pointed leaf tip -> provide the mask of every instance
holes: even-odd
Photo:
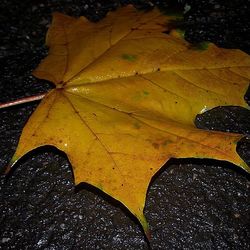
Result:
[[[250,167],[243,161],[238,165],[249,174],[250,174]]]
[[[151,233],[149,227],[149,225],[144,215],[143,214],[139,217],[138,218],[143,229],[146,237],[148,240],[149,242],[151,239]]]
[[[16,162],[17,160],[17,158],[16,160],[13,156],[9,163],[5,168],[4,173],[4,175],[7,175],[5,176],[9,175],[9,174],[12,169],[12,168]]]
[[[144,231],[148,241],[149,243],[151,240],[151,232],[149,228],[148,227],[147,231]]]
[[[9,163],[6,168],[5,166],[4,175],[8,175],[11,170],[11,166]]]

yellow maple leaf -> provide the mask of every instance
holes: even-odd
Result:
[[[50,52],[34,72],[35,77],[49,80],[55,84],[56,88],[50,91],[44,98],[30,118],[24,128],[16,151],[12,160],[13,164],[25,154],[33,149],[46,145],[52,145],[66,153],[73,169],[75,183],[86,182],[100,189],[122,203],[138,218],[147,234],[148,228],[143,212],[148,187],[152,177],[170,158],[190,157],[203,158],[213,158],[232,162],[249,172],[249,168],[236,153],[236,143],[243,136],[235,134],[200,130],[195,127],[193,122],[197,114],[219,105],[235,105],[247,107],[243,97],[249,85],[250,71],[250,57],[239,50],[221,49],[210,43],[205,50],[194,49],[175,29],[167,35],[168,25],[174,18],[162,14],[157,10],[146,12],[137,11],[131,5],[109,14],[101,22],[93,23],[82,17],[77,19],[57,13],[54,14],[52,24],[48,31],[46,40]]]

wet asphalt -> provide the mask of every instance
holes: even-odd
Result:
[[[0,178],[0,249],[46,249],[50,250],[85,249],[151,249],[203,249],[239,249],[246,250],[250,248],[250,221],[249,176],[232,164],[211,160],[170,160],[153,180],[148,191],[145,213],[150,225],[152,239],[149,246],[138,223],[128,211],[117,202],[91,186],[85,185],[74,186],[71,166],[64,154],[50,147],[33,152],[19,162],[7,180],[2,174]],[[75,16],[84,15],[93,21],[100,20],[108,11],[116,8],[121,4],[133,3],[139,8],[145,9],[157,5],[165,10],[167,6],[166,1],[90,1],[68,0],[34,1],[2,0],[0,4],[0,35],[1,39],[0,52],[0,103],[23,97],[45,92],[53,86],[49,83],[32,77],[31,72],[45,55],[47,51],[44,45],[44,39],[53,11],[60,11]],[[204,1],[185,0],[179,2],[179,8],[189,9],[182,24],[186,31],[186,39],[195,43],[208,40],[227,48],[238,48],[250,52],[249,26],[248,15],[249,1],[220,1],[216,0]],[[33,103],[0,110],[0,171],[6,166],[15,150],[21,131],[26,121],[38,103]],[[247,137],[250,133],[250,110],[234,107],[215,109],[196,118],[196,125],[202,128],[244,133]],[[245,160],[250,163],[250,140],[244,139],[238,146],[238,151]],[[250,99],[248,92],[246,100]]]

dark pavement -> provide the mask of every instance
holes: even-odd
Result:
[[[74,186],[71,167],[65,155],[55,149],[47,147],[30,154],[17,164],[11,176],[7,179],[1,174],[0,179],[0,249],[33,249],[63,250],[74,249],[149,249],[143,233],[137,221],[118,202],[87,185]],[[250,221],[249,176],[238,168],[228,163],[211,160],[173,160],[167,164],[152,182],[149,189],[145,211],[150,226],[152,238],[151,249],[236,249],[245,250],[250,249]],[[45,92],[53,86],[49,83],[31,77],[31,72],[46,54],[44,39],[53,11],[60,11],[75,16],[84,15],[95,21],[103,17],[108,10],[116,8],[121,3],[135,3],[137,7],[147,8],[161,1],[93,1],[67,0],[36,1],[2,0],[0,4],[0,35],[1,39],[0,52],[0,103]],[[186,13],[184,25],[187,31],[186,36],[189,41],[198,42],[209,39],[221,46],[240,49],[250,52],[248,10],[250,1],[216,1],[183,1],[179,4],[191,9]],[[15,150],[22,128],[37,103],[33,103],[0,110],[0,171],[6,166]],[[199,127],[233,131],[250,134],[250,111],[237,108],[221,108],[201,116],[196,122]],[[249,163],[250,159],[250,144],[248,139],[239,144],[239,152]],[[166,8],[165,0],[159,6]]]

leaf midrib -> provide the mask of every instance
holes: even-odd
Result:
[[[142,123],[147,126],[170,135],[189,141],[193,143],[198,144],[210,149],[214,150],[227,157],[228,158],[232,157],[231,156],[230,154],[226,154],[226,153],[218,149],[213,147],[206,144],[201,143],[200,141],[198,142],[189,138],[182,136],[179,135],[172,132],[166,131],[147,123],[139,118],[140,116],[141,115],[133,115],[133,113],[129,113],[125,111],[119,110],[115,108],[109,106],[87,98],[88,97],[83,97],[74,93],[68,92],[66,93],[68,94],[82,98],[86,100],[95,104],[96,105],[97,104],[105,107],[114,111],[120,112],[125,114],[129,116],[130,118],[134,119],[139,122]],[[75,107],[74,106],[68,98],[67,98],[74,109],[75,111]],[[90,128],[91,132],[97,137],[94,131]],[[109,153],[105,146],[106,152],[113,158]],[[201,130],[195,127],[191,127],[194,129]],[[101,139],[99,138],[98,139],[101,143]],[[149,118],[145,116],[144,118],[145,118],[148,119]],[[81,120],[83,120],[82,117]],[[143,116],[140,117],[142,117],[143,118]]]

